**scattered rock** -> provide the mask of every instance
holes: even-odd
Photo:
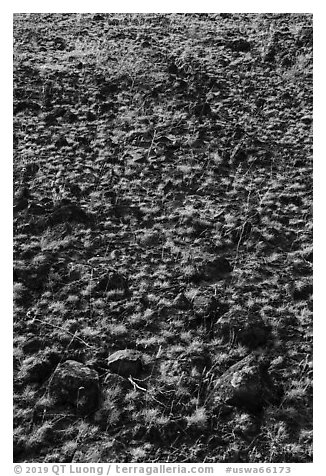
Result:
[[[312,263],[307,260],[301,260],[294,263],[293,262],[292,269],[294,274],[298,276],[307,276],[312,274]]]
[[[230,312],[221,318],[217,323],[215,329],[217,333],[228,341],[235,339],[236,341],[252,350],[267,344],[272,339],[271,328],[264,322],[260,316],[251,315],[247,316],[233,316]]]
[[[96,14],[93,16],[93,20],[96,21],[104,21],[105,18],[104,15],[100,14]]]
[[[18,101],[14,106],[14,114],[17,114],[23,111],[28,110],[32,111],[33,112],[39,112],[41,108],[40,104],[37,103],[33,101]]]
[[[205,102],[206,103],[198,103],[198,104],[194,106],[193,111],[192,111],[194,115],[201,117],[202,116],[210,116],[212,111],[211,112],[211,108],[209,104]]]
[[[260,418],[254,415],[250,414],[246,414],[242,412],[235,412],[234,418],[236,422],[234,429],[235,434],[237,434],[242,437],[251,439],[257,435],[260,429]]]
[[[309,283],[297,283],[294,288],[292,292],[292,296],[294,300],[305,300],[309,298],[313,293],[313,285]]]
[[[299,47],[308,46],[312,46],[313,42],[313,28],[309,26],[310,27],[302,27],[298,33],[296,41],[296,45]]]
[[[176,297],[173,302],[174,307],[181,310],[185,310],[189,309],[190,305],[190,303],[189,301],[183,293],[179,293]]]
[[[53,226],[54,225],[65,222],[71,222],[88,223],[90,220],[90,218],[84,210],[78,205],[67,200],[63,200],[59,203],[51,214],[48,220],[49,224]]]
[[[290,55],[285,54],[282,58],[281,63],[283,67],[288,67],[292,66],[293,62],[293,60]]]
[[[195,327],[204,325],[207,332],[213,332],[215,329],[215,325],[217,321],[224,313],[228,311],[228,305],[217,300],[214,296],[210,296],[205,294],[199,294],[194,297],[192,304],[193,306],[194,315],[189,321],[190,327]]]
[[[42,346],[42,341],[40,338],[36,337],[31,337],[24,342],[22,346],[22,351],[23,349],[24,353],[35,353],[39,351]]]
[[[313,119],[312,120],[312,116],[308,115],[306,115],[301,118],[301,122],[303,122],[303,123],[308,125],[312,123]]]
[[[24,452],[26,449],[26,442],[22,437],[18,437],[15,435],[14,434],[13,443],[13,455],[14,461],[18,461],[18,460]]]
[[[253,413],[260,413],[266,403],[276,403],[279,397],[278,393],[273,385],[267,369],[268,365],[266,361],[255,354],[250,354],[239,362],[231,366],[217,381],[214,387],[214,403],[231,406]]]
[[[144,246],[157,246],[160,242],[161,239],[160,234],[157,230],[152,231],[154,232],[147,232],[140,236],[140,244]]]
[[[210,296],[203,294],[197,294],[194,298],[192,303],[193,305],[193,309],[196,316],[201,317],[207,317],[212,315],[216,313],[219,308],[219,303],[215,297],[214,296]]]
[[[40,205],[34,201],[32,201],[31,203],[30,201],[28,208],[28,212],[30,215],[41,216],[46,214],[49,210]]]
[[[169,74],[173,75],[177,75],[179,74],[179,70],[175,63],[173,62],[172,61],[169,65],[167,70]]]
[[[119,375],[126,378],[130,377],[139,377],[142,371],[143,367],[142,356],[141,352],[129,349],[123,349],[125,350],[120,350],[114,353],[108,357],[107,365],[110,371]]]
[[[204,351],[201,353],[197,352],[192,354],[190,357],[190,360],[192,367],[196,369],[198,373],[203,373],[203,372],[208,370],[211,366],[211,360],[208,353]]]
[[[222,280],[228,278],[232,274],[233,268],[229,262],[226,258],[220,257],[222,258],[216,258],[203,264],[203,265],[199,267],[198,272],[196,276],[196,280],[203,280],[207,281]]]
[[[54,45],[54,47],[58,50],[63,51],[65,50],[67,45],[65,39],[61,37],[57,37],[53,39]]]
[[[72,360],[67,360],[67,361],[59,365],[53,374],[50,384],[50,393],[58,403],[69,403],[74,406],[83,414],[87,414],[95,410],[98,405],[100,392],[98,375],[96,371],[79,362]]]
[[[114,81],[103,81],[99,86],[99,96],[102,100],[106,100],[107,98],[118,91],[118,83]],[[114,103],[109,101],[110,107],[114,107]]]
[[[284,194],[279,197],[279,200],[283,206],[284,205],[292,204],[299,207],[302,206],[302,197],[298,196],[297,194],[293,194],[289,193],[290,194]]]
[[[228,45],[232,50],[232,51],[241,52],[246,52],[250,51],[251,47],[251,43],[245,39],[243,38],[239,38],[231,41]]]
[[[74,183],[71,183],[67,185],[67,188],[71,194],[75,196],[77,199],[81,198],[81,197],[83,193],[82,189],[80,188],[78,184]]]
[[[13,206],[14,213],[16,213],[23,210],[27,208],[29,203],[29,200],[31,197],[29,189],[26,187],[21,187],[17,192],[14,197]]]
[[[268,45],[262,57],[263,61],[267,62],[272,63],[275,61],[276,49],[274,45],[272,44],[270,45]]]
[[[59,118],[64,116],[67,111],[66,107],[58,106],[56,107],[54,107],[49,113],[44,115],[44,120],[46,124],[47,125],[51,125],[55,124],[56,120]]]
[[[243,329],[241,329],[237,336],[237,341],[252,350],[265,345],[271,340],[272,336],[271,332],[271,328],[264,323],[262,319],[255,319],[253,320],[249,320],[245,325]]]
[[[169,193],[170,192],[174,189],[174,185],[172,181],[171,180],[167,180],[163,187],[162,186],[162,190],[165,195]]]
[[[308,261],[308,262],[312,264],[313,262],[313,250],[307,249],[308,250],[304,250],[302,253],[303,258]]]
[[[119,295],[121,299],[125,298],[129,293],[128,279],[124,276],[115,270],[111,270],[106,273],[100,277],[95,287],[95,292],[103,293],[107,293],[113,291],[117,291],[117,298]]]
[[[115,373],[108,373],[105,377],[103,383],[103,388],[107,388],[110,389],[115,388],[119,388],[123,390],[126,390],[131,388],[131,383],[124,377]]]
[[[78,118],[77,114],[76,114],[69,110],[67,110],[64,115],[63,117],[66,122],[70,123],[74,123]]]
[[[39,263],[31,263],[29,264],[22,261],[18,261],[14,263],[14,282],[21,282],[29,289],[33,291],[37,291],[42,290],[44,286],[51,266],[51,262],[45,258],[44,261],[40,261]],[[28,259],[29,255],[24,259]]]
[[[55,141],[54,145],[58,148],[67,147],[69,144],[67,140],[64,136],[59,136]]]
[[[26,164],[23,170],[22,179],[25,182],[30,180],[35,176],[39,169],[39,165],[35,162],[31,162],[27,164]]]
[[[30,302],[31,296],[27,287],[22,283],[17,282],[16,276],[14,274],[13,298],[14,302],[18,305],[26,305]]]
[[[86,118],[88,121],[92,121],[96,120],[96,113],[95,115],[92,111],[88,111],[86,115]]]
[[[23,362],[18,374],[19,378],[27,382],[37,383],[41,383],[47,379],[50,375],[53,369],[58,363],[60,356],[55,353],[46,354],[40,353],[27,358]]]

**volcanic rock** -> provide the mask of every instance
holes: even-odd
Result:
[[[272,338],[271,329],[263,320],[260,316],[252,315],[247,316],[235,315],[231,312],[224,315],[217,323],[215,329],[217,333],[228,341],[235,339],[239,343],[253,350],[260,346],[266,345]]]
[[[130,377],[139,377],[143,369],[142,356],[141,352],[129,349],[123,349],[125,350],[120,350],[114,353],[108,357],[107,365],[110,371],[119,375],[126,378]]]
[[[24,360],[18,374],[19,378],[27,382],[41,383],[49,377],[51,373],[53,368],[57,365],[59,357],[56,353],[42,354],[44,353],[40,352],[29,357]]]
[[[199,268],[198,272],[198,276],[199,280],[212,281],[218,280],[222,280],[228,278],[233,270],[233,268],[227,259],[222,257],[218,257],[206,262],[201,266]]]
[[[58,403],[69,403],[78,409],[78,411],[83,414],[87,414],[93,411],[97,408],[99,401],[99,396],[100,392],[98,375],[96,371],[79,362],[72,360],[68,360],[63,363],[59,364],[53,375],[50,385],[50,393]]]
[[[252,353],[237,363],[231,366],[217,381],[214,387],[214,403],[231,406],[253,413],[260,413],[266,403],[275,403],[279,396],[272,382],[267,370],[268,366],[267,362],[256,354]]]
[[[31,162],[27,164],[26,164],[23,170],[22,179],[25,182],[32,179],[35,176],[39,169],[39,165],[35,162]]]
[[[100,277],[95,287],[95,292],[121,291],[121,298],[126,297],[129,291],[128,282],[127,278],[118,272],[112,269]]]
[[[312,295],[313,291],[313,285],[309,283],[302,283],[304,284],[299,283],[293,288],[292,292],[292,296],[294,300],[306,300]]]
[[[61,223],[74,221],[73,222],[85,223],[89,222],[90,218],[84,210],[78,205],[65,199],[60,202],[55,208],[50,216],[48,221],[50,225],[55,225]]]
[[[185,310],[189,309],[190,305],[190,303],[186,297],[183,293],[179,293],[175,298],[173,302],[174,307],[181,310]]]
[[[14,203],[13,201],[14,209],[14,213],[16,213],[25,209],[28,207],[29,199],[31,198],[29,190],[27,187],[22,187],[22,188],[18,190],[14,197]]]
[[[104,379],[103,386],[103,388],[111,389],[114,388],[118,388],[124,390],[130,389],[131,385],[129,381],[124,377],[115,373],[108,372],[110,373],[107,373]]]
[[[251,43],[245,39],[243,38],[238,38],[240,39],[235,39],[230,42],[228,46],[234,51],[241,52],[246,52],[250,51],[251,47]]]
[[[228,305],[219,301],[213,296],[208,295],[204,294],[199,294],[194,297],[192,304],[193,306],[193,316],[191,316],[189,320],[189,324],[190,328],[204,326],[207,332],[211,333],[215,331],[215,324],[224,313],[228,311]]]
[[[213,314],[215,314],[219,307],[219,304],[217,300],[214,296],[210,296],[203,294],[199,294],[194,297],[193,302],[193,309],[196,316],[201,317],[210,316]]]

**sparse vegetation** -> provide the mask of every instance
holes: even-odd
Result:
[[[14,14],[14,460],[28,462],[312,462],[312,16],[308,14]]]

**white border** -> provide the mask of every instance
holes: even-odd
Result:
[[[156,12],[161,13],[190,12],[229,12],[314,13],[314,249],[315,253],[314,268],[314,370],[315,379],[314,402],[314,464],[290,465],[293,469],[291,474],[325,474],[324,437],[326,427],[324,398],[325,392],[324,383],[326,375],[324,367],[325,355],[322,347],[326,337],[322,304],[326,281],[324,277],[325,261],[323,250],[325,233],[324,227],[325,179],[325,154],[324,125],[326,113],[325,92],[325,50],[326,40],[324,33],[326,26],[325,10],[321,2],[289,1],[264,2],[260,1],[204,1],[196,2],[167,0],[161,3],[146,1],[133,2],[129,1],[109,2],[93,0],[89,3],[77,1],[58,1],[51,4],[39,1],[15,1],[1,6],[0,24],[1,58],[2,62],[1,81],[1,142],[0,177],[1,181],[0,192],[1,216],[5,218],[1,233],[1,261],[2,265],[1,282],[1,358],[1,400],[2,418],[1,433],[2,439],[0,460],[3,464],[3,474],[13,474],[12,463],[12,343],[12,164],[12,14],[23,12],[110,12],[115,13]]]

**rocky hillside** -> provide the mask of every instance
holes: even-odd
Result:
[[[14,458],[15,462],[312,462],[312,16],[307,14],[14,14]]]

